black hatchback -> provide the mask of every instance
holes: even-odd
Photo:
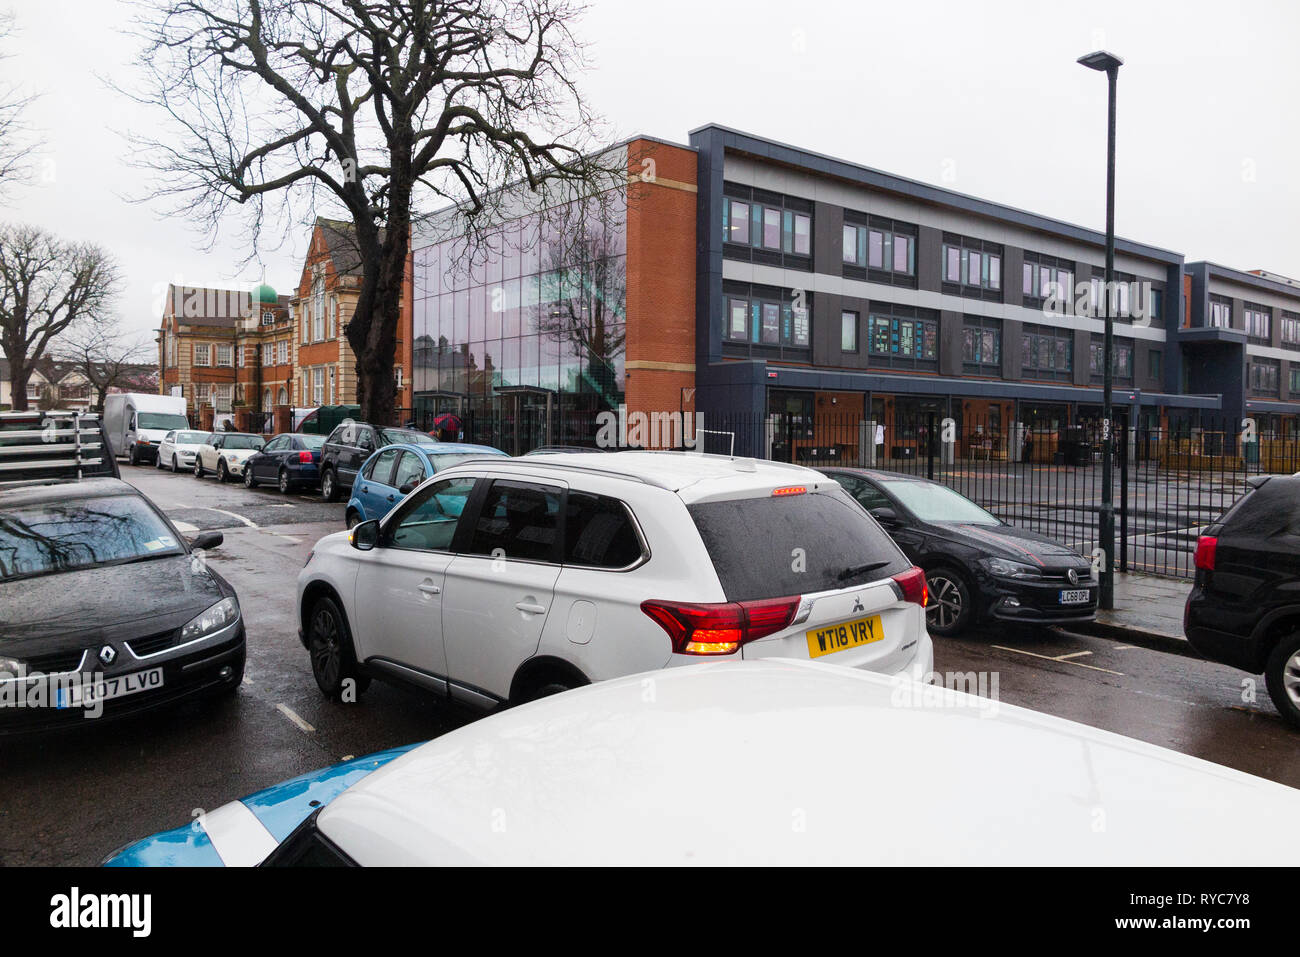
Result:
[[[838,482],[880,523],[914,564],[924,569],[929,584],[928,629],[935,634],[949,637],[988,620],[1027,625],[1047,625],[1094,620],[1099,593],[1090,561],[1073,550],[1042,535],[1007,524],[945,485],[916,477],[868,470],[827,468],[819,471]]]
[[[119,479],[101,478],[72,483],[29,485],[0,491],[0,732],[78,724],[88,717],[123,715],[193,695],[235,693],[242,680],[245,658],[245,631],[235,590],[208,566],[197,550],[221,545],[221,532],[205,532],[189,543],[148,499]]]
[[[1300,727],[1300,476],[1265,477],[1251,480],[1254,487],[1216,521],[1205,528],[1195,551],[1195,580],[1185,605],[1184,628],[1189,642],[1203,657],[1255,674],[1264,674],[1269,694],[1280,713],[1292,724]]]

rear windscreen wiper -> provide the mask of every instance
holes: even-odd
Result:
[[[888,560],[874,562],[848,567],[838,575],[838,580],[843,581],[887,566],[892,563]]]

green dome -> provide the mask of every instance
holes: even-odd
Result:
[[[278,295],[275,289],[267,284],[263,283],[254,289],[252,296],[255,302],[261,305],[278,305]]]

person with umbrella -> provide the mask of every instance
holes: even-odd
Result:
[[[461,419],[456,414],[446,413],[435,417],[432,424],[433,428],[430,434],[442,442],[461,441],[463,427]]]

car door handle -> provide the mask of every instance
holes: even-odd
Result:
[[[424,595],[435,596],[441,594],[441,587],[429,581],[421,582],[417,587]]]
[[[515,607],[523,613],[540,614],[546,612],[546,607],[535,602],[525,600],[516,603]]]

